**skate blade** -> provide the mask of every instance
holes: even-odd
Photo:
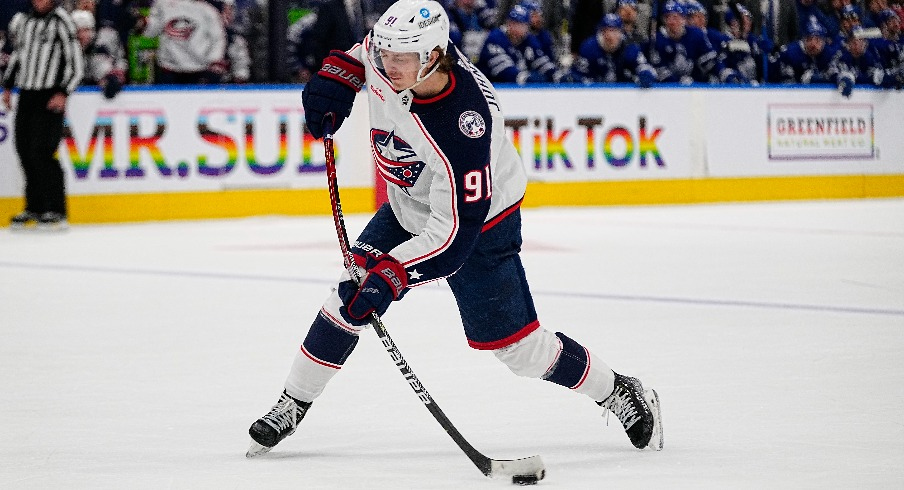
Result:
[[[69,227],[67,223],[57,223],[55,224],[38,224],[34,229],[35,231],[47,233],[55,233],[68,231]]]
[[[660,406],[659,397],[654,389],[644,390],[644,398],[653,414],[654,420],[653,434],[652,435],[649,444],[643,449],[652,449],[658,451],[662,450],[664,442]]]
[[[267,453],[273,448],[271,447],[263,446],[256,442],[252,441],[251,445],[246,453],[246,458],[253,458]]]

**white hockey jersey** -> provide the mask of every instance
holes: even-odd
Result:
[[[150,37],[159,37],[159,47],[157,53],[158,65],[172,71],[184,73],[193,73],[207,70],[211,64],[224,60],[227,39],[223,21],[215,7],[202,0],[156,0],[152,8],[143,35]]]
[[[370,140],[378,173],[386,179],[389,202],[399,223],[414,236],[389,252],[411,272],[409,286],[415,286],[450,275],[458,270],[470,254],[480,233],[518,208],[524,195],[527,179],[520,156],[506,135],[504,121],[495,90],[485,77],[450,43],[448,49],[458,57],[458,63],[450,74],[450,84],[439,94],[428,99],[416,98],[410,90],[396,92],[388,79],[368,58],[369,37],[355,47],[348,53],[364,63],[370,115]]]

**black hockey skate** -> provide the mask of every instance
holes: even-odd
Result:
[[[39,218],[39,215],[30,211],[24,211],[10,218],[10,228],[14,230],[20,230],[24,229],[30,225],[33,225],[37,223]]]
[[[67,230],[69,226],[66,217],[60,213],[52,212],[47,212],[41,214],[37,221],[37,229],[45,231],[63,231]]]
[[[644,391],[642,384],[638,379],[625,376],[615,373],[614,391],[606,400],[597,403],[606,410],[615,414],[623,426],[629,438],[634,446],[640,449],[652,448],[660,451],[663,447],[663,438],[659,400],[657,393],[653,389]]]
[[[268,413],[253,423],[248,431],[253,441],[245,456],[251,458],[268,452],[281,441],[295,431],[298,424],[304,417],[311,404],[294,399],[284,391],[277,402]]]

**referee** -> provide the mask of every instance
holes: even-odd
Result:
[[[2,105],[10,110],[11,89],[19,87],[18,105],[14,119],[15,145],[25,177],[25,210],[11,219],[10,228],[23,228],[34,224],[43,229],[64,229],[68,226],[64,174],[60,163],[55,154],[61,139],[67,98],[80,83],[84,70],[82,52],[76,36],[76,28],[69,14],[53,0],[31,0],[31,12],[17,14],[10,23],[9,36],[13,44],[13,51],[3,78]]]

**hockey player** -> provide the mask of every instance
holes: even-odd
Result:
[[[350,114],[356,93],[367,84],[370,124],[370,140],[378,172],[387,179],[389,201],[376,212],[351,248],[364,279],[359,287],[345,271],[314,320],[290,370],[282,395],[270,411],[251,425],[249,458],[266,452],[291,433],[352,352],[372,313],[380,315],[417,287],[445,277],[457,303],[469,346],[490,352],[516,374],[546,380],[585,395],[618,416],[635,447],[662,449],[662,434],[658,397],[653,390],[644,391],[639,380],[617,374],[578,341],[543,328],[538,320],[520,259],[520,207],[526,187],[526,174],[520,157],[506,135],[504,119],[494,87],[449,41],[449,23],[444,9],[436,1],[398,0],[380,17],[370,34],[348,52],[332,51],[321,69],[305,87],[302,98],[307,128],[315,138],[323,137],[325,120],[337,129]]]
[[[472,62],[476,62],[488,34],[495,26],[495,9],[490,8],[484,0],[454,0],[448,8],[448,13],[450,17],[450,27],[454,33],[450,36],[455,44],[467,55]]]
[[[717,53],[708,40],[704,32],[697,28],[686,24],[685,11],[684,6],[675,0],[668,0],[663,7],[663,19],[665,25],[660,28],[651,44],[650,51],[650,61],[657,71],[659,82],[678,83],[686,85],[696,82],[709,83],[711,76],[727,82],[737,82],[737,75],[733,71],[725,69],[718,57]]]
[[[684,4],[687,25],[695,27],[704,32],[713,48],[720,54],[724,43],[728,42],[728,37],[720,31],[714,28],[708,27],[708,14],[706,8],[696,0],[687,0]]]
[[[646,22],[642,24],[639,21],[639,7],[636,0],[617,0],[616,5],[615,12],[622,20],[627,43],[634,43],[640,46],[645,46],[649,41],[649,8],[648,4],[645,18]]]
[[[613,83],[635,83],[644,88],[650,87],[656,79],[656,74],[637,44],[626,42],[621,18],[616,14],[606,14],[598,26],[597,35],[589,38],[583,42],[572,66],[572,73],[575,81],[586,83],[600,82]]]
[[[843,71],[840,62],[841,54],[839,50],[827,44],[827,32],[823,26],[815,21],[807,25],[805,37],[800,41],[790,43],[782,47],[778,54],[776,63],[781,83],[819,84],[836,85],[844,96],[850,96],[854,83],[854,76],[849,72]]]
[[[544,51],[537,40],[529,31],[530,14],[520,3],[510,10],[505,25],[490,32],[478,59],[477,66],[493,82],[525,84],[557,82],[559,77],[556,66]]]
[[[853,75],[855,85],[871,86],[883,88],[892,88],[896,85],[893,77],[886,77],[886,72],[882,65],[878,52],[867,40],[857,35],[863,28],[856,28],[848,39],[842,44],[839,62],[845,72],[849,72]]]
[[[901,26],[902,20],[894,10],[885,9],[878,16],[879,27],[882,33],[882,38],[872,40],[885,71],[886,86],[893,86],[897,88],[904,86],[904,39],[901,35]]]
[[[842,7],[838,33],[831,41],[837,49],[852,36],[855,29],[861,28],[860,14],[855,6],[849,4]]]
[[[544,15],[541,2],[540,0],[523,0],[521,4],[529,14],[529,26],[530,32],[537,40],[543,51],[555,65],[558,65],[558,58],[556,54],[555,41],[551,32],[546,28]]]
[[[737,72],[739,76],[757,85],[762,75],[763,53],[762,49],[765,43],[762,38],[758,38],[751,32],[752,24],[752,15],[746,8],[738,4],[736,8],[739,15],[736,15],[732,9],[727,10],[724,17],[729,35],[722,55],[725,66]]]

